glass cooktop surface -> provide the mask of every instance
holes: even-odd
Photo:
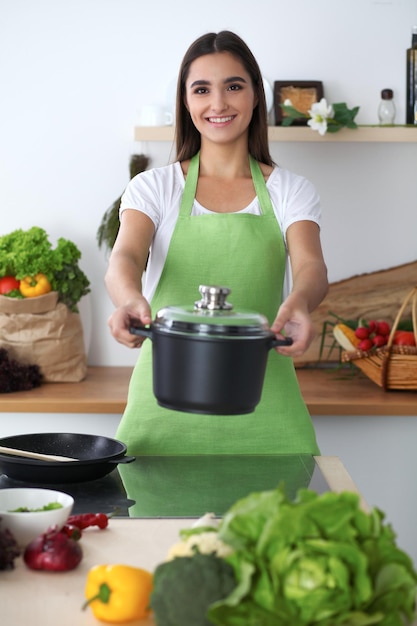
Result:
[[[0,488],[37,486],[56,489],[72,494],[75,500],[73,513],[94,512],[112,513],[117,516],[147,518],[200,517],[206,513],[213,513],[217,516],[222,516],[234,502],[250,493],[274,489],[282,485],[288,497],[293,499],[300,488],[308,488],[321,493],[330,490],[312,455],[296,455],[257,455],[230,456],[226,455],[139,457],[132,463],[119,465],[112,473],[100,479],[77,483],[42,485],[13,480],[5,475],[0,475]]]

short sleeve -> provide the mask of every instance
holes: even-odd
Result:
[[[316,188],[312,182],[302,176],[293,173],[285,169],[276,167],[267,184],[276,215],[281,227],[284,237],[289,226],[295,222],[305,220],[309,220],[317,223],[321,228],[321,204],[319,195]]]
[[[134,177],[130,182],[122,195],[119,212],[120,217],[125,209],[132,209],[140,211],[148,216],[153,222],[157,230],[161,223],[170,212],[173,206],[177,206],[182,193],[181,180],[178,170],[179,165],[176,161],[176,163],[163,167],[142,172]]]

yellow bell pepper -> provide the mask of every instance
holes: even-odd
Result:
[[[22,295],[29,298],[43,295],[51,291],[51,285],[46,275],[39,273],[34,276],[27,276],[20,281],[19,289]]]
[[[83,607],[91,606],[94,616],[101,621],[112,623],[122,623],[144,618],[150,614],[150,597],[153,585],[153,574],[143,569],[125,565],[117,564],[115,565],[98,565],[92,568],[88,574],[85,589],[85,595],[87,599]]]

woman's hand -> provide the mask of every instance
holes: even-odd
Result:
[[[314,338],[315,334],[314,326],[307,308],[296,304],[295,299],[289,296],[286,301],[282,304],[274,321],[271,327],[272,332],[274,332],[278,339],[284,336],[289,337],[293,340],[292,346],[277,346],[276,351],[283,355],[294,357],[300,356],[307,350]]]
[[[131,301],[115,310],[109,318],[108,323],[111,333],[118,342],[130,348],[136,348],[140,347],[145,339],[145,337],[131,334],[129,330],[133,321],[139,322],[143,326],[150,324],[152,320],[151,315],[151,311],[148,301],[142,296],[138,296],[137,299]]]

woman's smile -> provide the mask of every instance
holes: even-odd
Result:
[[[216,117],[211,117],[207,118],[210,123],[217,124],[225,124],[232,121],[236,116],[232,115],[228,115],[230,116]]]

